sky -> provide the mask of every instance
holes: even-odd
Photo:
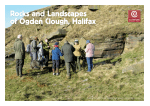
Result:
[[[19,12],[19,13],[23,11],[26,12],[28,12],[39,9],[49,6],[51,5],[5,5],[5,28],[12,26],[11,25],[10,21],[13,20],[15,20],[16,17],[18,21],[20,19],[24,16],[10,16],[10,11],[13,10],[15,12]]]

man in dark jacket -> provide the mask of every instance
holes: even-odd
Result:
[[[65,41],[64,44],[61,49],[61,52],[64,56],[66,66],[67,72],[67,77],[70,78],[70,65],[72,68],[73,72],[77,73],[76,72],[75,67],[76,69],[74,62],[73,57],[74,59],[74,54],[73,53],[75,50],[75,48],[71,45],[67,42],[69,41]]]
[[[24,64],[25,54],[25,47],[23,42],[22,41],[22,35],[18,35],[16,41],[15,39],[14,48],[15,54],[16,64],[16,68],[17,76],[21,75],[19,76],[22,77],[22,69]]]

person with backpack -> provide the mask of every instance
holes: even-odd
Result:
[[[54,47],[54,49],[52,51],[52,59],[53,67],[52,65],[53,75],[55,75],[55,67],[56,69],[56,74],[58,77],[59,73],[59,66],[60,56],[64,56],[63,55],[60,50],[59,47],[59,42],[55,42]]]
[[[95,47],[92,43],[91,44],[89,39],[88,41],[87,39],[86,44],[87,45],[85,49],[86,54],[86,58],[88,66],[88,68],[87,72],[91,72],[91,71],[93,67],[93,59],[94,55]]]
[[[15,54],[16,64],[16,68],[17,76],[23,77],[22,76],[22,69],[24,64],[25,54],[25,48],[24,44],[22,40],[22,35],[18,35],[16,41],[15,39],[14,48]]]
[[[37,50],[38,52],[37,43],[38,37],[34,37],[36,38],[31,42],[31,51],[33,58],[33,62],[32,60],[33,64],[32,62],[33,66],[32,64],[33,67],[31,68],[38,69],[40,68],[36,66],[37,56]]]

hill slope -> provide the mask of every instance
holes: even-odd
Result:
[[[67,32],[65,38],[69,40],[72,39],[77,38],[84,37],[88,39],[91,39],[92,42],[95,42],[95,39],[101,39],[102,42],[106,38],[108,38],[114,36],[119,33],[122,34],[122,33],[129,34],[139,34],[144,33],[144,6],[142,5],[100,5],[100,6],[99,10],[95,11],[93,11],[89,10],[87,5],[81,6],[78,10],[75,6],[69,5],[64,5],[62,6],[52,6],[44,8],[37,10],[34,11],[39,12],[37,11],[42,12],[43,10],[47,11],[50,10],[50,14],[52,12],[60,12],[64,11],[73,12],[86,12],[87,16],[85,17],[76,17],[79,19],[83,18],[87,18],[91,20],[96,20],[96,24],[79,25],[75,24],[70,24],[70,26],[66,28]],[[38,36],[40,40],[42,40],[48,36],[53,32],[54,32],[60,27],[62,27],[62,25],[54,24],[49,24],[43,23],[43,25],[27,25],[21,24],[17,23],[19,24],[14,24],[10,27],[5,29],[5,49],[7,53],[11,52],[13,51],[12,47],[17,35],[22,34],[24,38],[23,39],[23,40],[27,46],[29,39],[29,38],[34,36]],[[128,22],[128,10],[141,10],[141,22],[133,23],[132,22]],[[24,17],[24,19],[28,19],[31,20],[32,18],[37,19],[41,19],[41,20],[45,21],[46,18],[50,18],[56,20],[60,20],[65,18],[70,22],[72,22],[72,18],[75,18],[73,17],[63,17],[59,16],[55,17],[51,17],[47,16],[47,14],[43,17],[32,17],[30,13],[30,17]]]

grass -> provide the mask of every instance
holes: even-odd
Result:
[[[144,53],[144,43],[140,43],[138,47],[131,51],[124,53],[118,58],[122,58],[122,61],[115,65],[115,66],[110,63],[109,64],[99,65],[95,66],[91,73],[87,73],[83,70],[75,74],[72,71],[72,75],[71,79],[67,79],[66,76],[66,71],[63,66],[60,69],[60,75],[58,76],[53,76],[51,70],[45,69],[41,72],[40,70],[30,70],[29,67],[30,58],[29,55],[26,55],[25,64],[23,68],[23,74],[27,74],[21,78],[16,76],[15,65],[15,64],[10,67],[5,67],[5,100],[8,101],[144,101],[144,73],[140,73],[134,74],[130,72],[122,73],[122,69],[126,66],[130,64],[132,64],[143,59]],[[102,60],[95,60],[94,64],[104,61],[106,61],[101,59]],[[130,63],[126,60],[131,59],[134,61]],[[51,67],[51,63],[50,62],[49,67]],[[143,69],[144,71],[144,66]]]

